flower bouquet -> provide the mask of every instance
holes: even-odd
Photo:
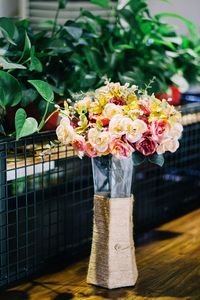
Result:
[[[183,128],[181,124],[181,114],[164,99],[160,100],[153,95],[148,95],[147,90],[139,90],[137,86],[124,85],[107,81],[104,87],[80,96],[80,100],[70,104],[66,103],[64,109],[60,110],[61,118],[60,124],[56,131],[58,139],[63,145],[71,145],[81,159],[84,155],[92,157],[92,164],[94,183],[94,221],[92,247],[87,278],[87,282],[108,288],[114,288],[135,285],[138,273],[135,258],[132,215],[133,205],[133,197],[131,193],[131,188],[134,165],[140,164],[147,159],[161,166],[164,162],[163,154],[167,151],[175,152],[179,146],[179,141]]]

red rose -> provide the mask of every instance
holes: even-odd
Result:
[[[147,116],[149,116],[151,112],[149,106],[148,108],[148,103],[146,101],[140,100],[139,99],[139,103],[138,101],[140,109],[142,110],[144,115]]]
[[[143,154],[145,156],[152,155],[156,150],[156,145],[157,145],[155,141],[150,137],[144,137],[139,140],[139,141],[135,143],[135,146],[136,150]]]
[[[118,96],[116,96],[109,100],[109,103],[112,103],[116,105],[121,105],[121,106],[126,104],[126,101],[122,98]]]

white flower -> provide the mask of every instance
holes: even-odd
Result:
[[[114,116],[111,120],[109,124],[109,130],[110,134],[114,137],[119,137],[123,135],[124,134],[125,134],[123,121],[122,121],[124,117],[123,115],[118,114]]]
[[[71,143],[73,141],[74,135],[75,134],[74,131],[73,127],[70,124],[70,123],[69,119],[65,117],[66,118],[62,118],[62,119],[59,126],[57,127],[56,132],[58,139],[62,144],[66,144],[67,145]]]
[[[157,148],[156,150],[157,154],[162,154],[166,152],[167,151],[174,153],[179,147],[179,141],[177,139],[165,138],[160,144]]]
[[[112,119],[115,115],[120,114],[121,114],[123,110],[122,106],[118,105],[116,105],[113,103],[109,103],[105,105],[103,113],[107,118]]]
[[[183,128],[182,124],[178,123],[175,123],[175,124],[171,126],[171,130],[169,131],[168,136],[175,139],[180,139],[180,138],[182,134]]]
[[[108,146],[110,141],[110,136],[108,132],[104,131],[102,132],[96,129],[97,128],[93,128],[89,130],[88,135],[88,140],[93,147],[98,151],[101,152],[106,152],[104,151],[108,150]]]
[[[127,117],[123,117],[120,123],[122,126],[126,135],[127,140],[131,142],[132,143],[134,143],[141,139],[142,136],[144,132],[146,132],[148,128],[145,122],[139,119],[137,119],[133,121],[129,118]]]

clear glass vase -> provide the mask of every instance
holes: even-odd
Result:
[[[104,195],[111,198],[125,198],[131,196],[133,172],[133,164],[132,157],[125,158],[120,160],[111,155],[105,156],[92,158],[93,179],[94,181],[94,193],[97,195]]]

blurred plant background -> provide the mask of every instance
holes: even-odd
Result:
[[[153,77],[157,78],[151,87],[151,91],[164,96],[169,88],[182,91],[187,90],[188,86],[199,81],[200,77],[200,66],[199,61],[200,47],[199,30],[193,22],[179,15],[172,13],[163,13],[151,16],[147,0],[136,1],[132,0],[128,1],[123,5],[119,5],[108,0],[91,0],[91,2],[104,8],[110,8],[110,18],[94,15],[88,10],[81,9],[78,17],[74,20],[68,20],[62,26],[58,21],[59,14],[68,4],[66,0],[58,0],[57,7],[54,20],[45,21],[34,31],[29,19],[19,20],[4,17],[0,18],[0,68],[0,115],[2,135],[16,133],[17,138],[27,135],[42,129],[55,129],[58,115],[54,113],[45,126],[45,118],[55,110],[54,103],[62,104],[63,100],[78,92],[96,88],[103,84],[106,76],[114,81],[127,82],[138,85],[143,89]],[[166,17],[174,18],[182,22],[187,29],[188,35],[179,34],[176,27],[165,22]]]

